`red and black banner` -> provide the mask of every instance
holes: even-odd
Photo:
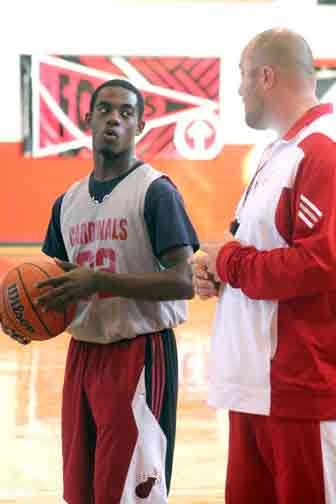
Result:
[[[36,157],[52,155],[61,156],[65,155],[87,157],[91,148],[91,138],[84,118],[89,109],[89,102],[94,89],[107,80],[115,78],[124,78],[131,81],[143,94],[145,99],[145,115],[146,127],[137,144],[137,154],[146,158],[175,159],[185,158],[194,159],[212,159],[217,155],[222,147],[219,136],[219,98],[220,58],[156,57],[69,56],[26,56],[21,56],[21,78],[23,99],[24,153]]]

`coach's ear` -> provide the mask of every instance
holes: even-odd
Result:
[[[85,114],[85,120],[87,125],[91,130],[91,126],[92,114],[89,112]]]

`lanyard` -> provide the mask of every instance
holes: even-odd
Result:
[[[240,207],[240,211],[244,207],[250,192],[255,182],[258,175],[262,170],[268,162],[271,156],[273,150],[274,142],[266,148],[261,158],[259,165],[252,178],[245,192],[244,198],[242,203]],[[232,235],[234,235],[237,233],[240,223],[239,219],[235,218],[231,223],[229,229]]]

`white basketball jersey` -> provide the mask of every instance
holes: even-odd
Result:
[[[141,165],[124,178],[100,203],[92,199],[89,193],[89,176],[74,184],[64,196],[61,209],[61,230],[69,261],[84,266],[113,273],[126,273],[137,274],[157,272],[163,269],[153,252],[144,217],[144,204],[147,191],[152,182],[163,175],[148,165]],[[114,297],[105,297],[97,294],[92,297],[79,303],[76,316],[69,328],[70,333],[78,340],[100,343],[108,343],[124,339],[133,338],[137,335],[154,332],[176,326],[186,320],[186,301],[143,301]]]

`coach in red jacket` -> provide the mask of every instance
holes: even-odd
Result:
[[[257,35],[243,51],[240,64],[241,82],[239,92],[243,99],[247,124],[254,129],[271,129],[277,132],[277,140],[266,148],[255,175],[237,207],[234,230],[225,233],[223,242],[202,247],[206,254],[194,261],[194,278],[197,292],[203,299],[219,294],[212,345],[210,372],[210,404],[229,409],[230,430],[226,504],[336,504],[336,142],[336,117],[331,104],[319,104],[315,92],[314,62],[310,48],[302,37],[288,30],[274,29]]]

